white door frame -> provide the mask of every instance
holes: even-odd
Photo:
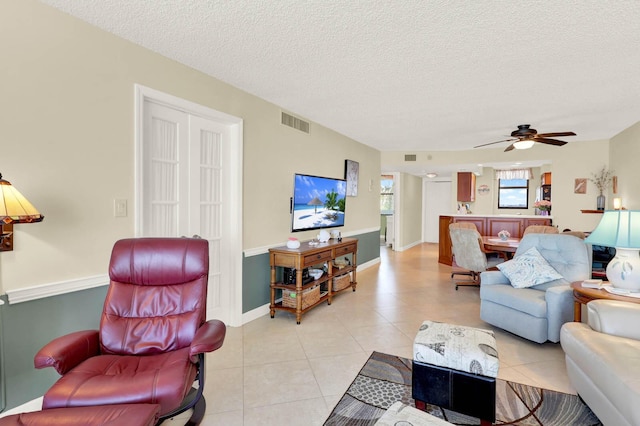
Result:
[[[135,168],[135,218],[134,231],[136,236],[140,236],[142,227],[143,215],[142,208],[143,204],[142,199],[143,177],[141,172],[143,158],[142,154],[144,121],[144,101],[150,101],[194,115],[208,119],[227,126],[230,132],[229,162],[225,164],[229,170],[229,193],[233,195],[227,204],[229,221],[228,227],[230,237],[229,241],[230,245],[224,249],[231,254],[232,262],[229,269],[230,299],[230,319],[226,325],[233,326],[242,326],[242,245],[243,241],[242,226],[242,214],[243,188],[242,184],[243,158],[243,120],[239,118],[141,85],[135,84]]]

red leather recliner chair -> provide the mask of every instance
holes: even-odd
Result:
[[[99,330],[80,331],[57,338],[41,349],[34,358],[35,368],[54,367],[62,377],[44,394],[43,409],[84,406],[141,403],[160,404],[160,422],[193,407],[194,411],[189,424],[199,424],[204,414],[205,403],[202,395],[205,375],[204,354],[222,347],[226,330],[224,323],[217,320],[206,321],[206,306],[209,258],[207,240],[184,238],[140,238],[120,240],[114,245],[109,268],[110,283],[103,310]],[[191,388],[196,378],[199,382],[198,388]]]

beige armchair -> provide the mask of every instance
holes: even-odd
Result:
[[[560,342],[565,353],[567,372],[571,383],[579,395],[605,425],[628,426],[640,424],[640,370],[637,363],[640,358],[640,304],[620,301],[600,299],[587,303],[588,323],[568,322],[561,329]]]
[[[529,225],[524,231],[523,236],[532,233],[533,233],[559,234],[559,230],[555,227],[553,226],[543,225]]]

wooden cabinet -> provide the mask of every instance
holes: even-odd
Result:
[[[548,217],[524,217],[478,216],[439,216],[439,255],[438,262],[443,264],[452,265],[453,259],[449,230],[448,225],[455,222],[471,222],[475,224],[480,234],[484,236],[497,236],[498,232],[502,230],[506,230],[515,238],[521,238],[526,228],[531,225],[551,225],[553,221]]]
[[[457,187],[457,201],[464,202],[471,202],[475,201],[475,197],[476,177],[474,173],[470,172],[458,172]]]
[[[505,230],[509,232],[512,237],[516,238],[520,238],[524,230],[524,220],[516,218],[505,218],[494,217],[490,218],[487,218],[488,226],[487,233],[482,235],[497,236],[498,232]]]
[[[551,172],[546,172],[541,175],[541,185],[551,185]]]
[[[482,217],[458,217],[453,220],[457,223],[463,222],[472,223],[475,225],[478,231],[481,235],[487,235],[486,231],[486,222],[487,224],[486,218]]]
[[[270,257],[271,276],[270,287],[270,315],[273,319],[276,310],[283,310],[295,313],[297,324],[300,324],[302,314],[316,306],[326,301],[330,304],[334,295],[349,288],[356,291],[357,248],[358,240],[354,238],[343,238],[341,242],[331,238],[330,242],[313,245],[305,241],[298,249],[292,249],[285,246],[269,249]],[[303,284],[303,269],[316,266],[320,270],[325,263],[328,270],[319,278]],[[296,308],[284,306],[281,301],[276,302],[276,294],[278,290],[291,292],[296,294]],[[303,299],[305,291],[309,289],[314,289],[318,285],[320,289],[320,298],[312,304],[303,308]],[[288,268],[295,269],[296,276],[294,284],[289,284],[278,278],[280,268]],[[342,277],[350,273],[350,285],[334,292],[333,285],[334,278]],[[333,263],[338,259],[346,258],[350,261],[349,265],[339,268]]]
[[[439,251],[438,262],[441,263],[451,265],[453,261],[453,256],[451,243],[449,231],[449,224],[453,223],[453,217],[449,216],[439,216]]]

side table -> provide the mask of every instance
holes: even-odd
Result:
[[[603,289],[586,288],[582,287],[582,281],[571,282],[571,287],[573,291],[574,303],[574,322],[581,322],[581,305],[597,299],[601,299],[618,300],[633,303],[640,303],[640,298],[618,295],[609,292]]]

